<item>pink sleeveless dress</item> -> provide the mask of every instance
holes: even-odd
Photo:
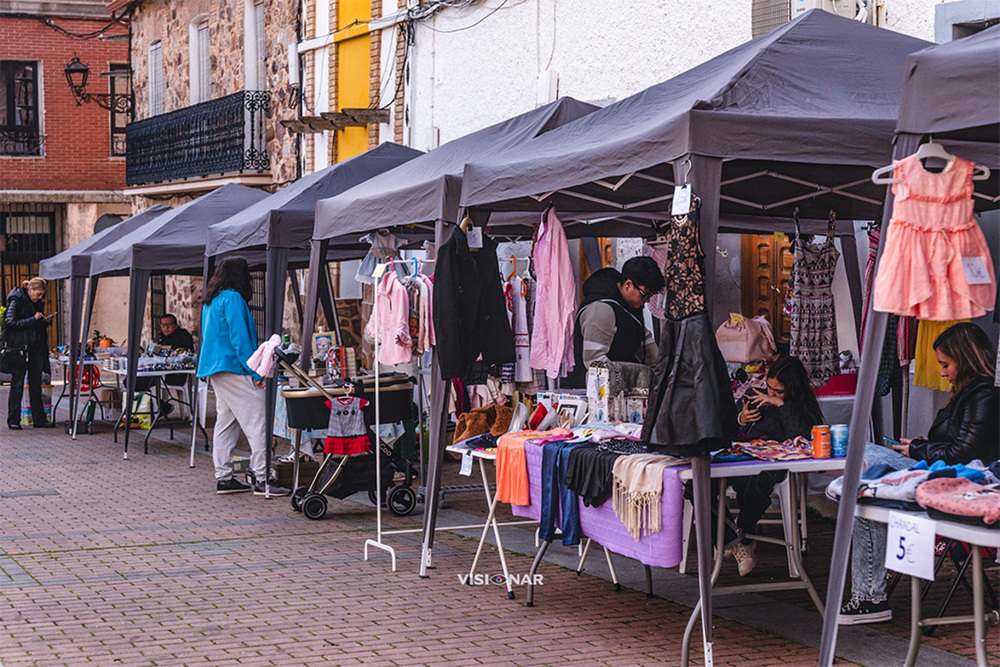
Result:
[[[940,173],[928,172],[914,154],[895,162],[893,191],[895,199],[882,257],[874,283],[873,304],[876,310],[926,320],[943,321],[978,317],[994,307],[996,281],[992,259],[982,231],[973,216],[973,164],[957,157]]]

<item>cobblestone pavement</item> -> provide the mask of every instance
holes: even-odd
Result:
[[[1,431],[0,440],[0,665],[278,665],[559,664],[660,665],[679,664],[681,636],[691,608],[629,589],[615,595],[602,579],[546,565],[543,603],[528,609],[520,598],[511,602],[497,586],[461,586],[457,576],[468,568],[476,543],[453,533],[438,534],[434,577],[417,577],[418,537],[393,537],[400,561],[395,574],[382,552],[364,562],[361,547],[375,531],[375,509],[364,503],[331,499],[327,519],[312,522],[291,511],[287,499],[268,500],[248,494],[216,496],[210,458],[199,454],[196,469],[188,469],[183,430],[174,445],[152,439],[149,455],[141,454],[141,438],[125,462],[107,426],[73,441],[60,430]],[[817,650],[747,625],[716,618],[715,663],[729,665],[815,665]],[[511,572],[528,572],[530,558],[511,553]],[[413,519],[388,518],[388,526],[415,527]],[[482,497],[466,502],[482,510]],[[701,664],[700,650],[696,647],[692,657]]]

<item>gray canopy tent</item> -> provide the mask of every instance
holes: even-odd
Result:
[[[71,436],[76,437],[77,404],[79,400],[81,369],[77,367],[89,327],[92,305],[96,295],[97,281],[91,281],[89,301],[91,305],[84,315],[84,293],[90,273],[90,257],[92,253],[103,248],[155,219],[170,209],[166,206],[157,205],[99,232],[70,248],[40,262],[39,275],[47,280],[70,279],[70,308],[69,357],[71,382],[69,401],[69,410],[73,424]]]
[[[456,225],[460,219],[459,197],[464,166],[469,160],[525,145],[536,137],[594,111],[597,107],[565,97],[554,102],[456,139],[333,198],[319,201],[316,208],[316,223],[313,236],[303,332],[309,332],[313,329],[318,288],[318,268],[325,265],[330,247],[353,252],[360,258],[367,252],[369,246],[358,244],[358,235],[384,228],[391,228],[403,239],[434,239],[436,248],[443,242],[445,225]],[[447,403],[446,387],[434,355],[431,372],[430,431],[430,462],[425,497],[425,528],[424,555],[421,560],[421,575],[425,574],[430,554],[440,486],[440,463],[442,459],[446,424],[442,417]],[[309,364],[310,339],[303,335],[302,364]]]
[[[860,274],[852,220],[879,217],[885,189],[870,182],[871,170],[889,160],[907,56],[930,43],[815,10],[677,76],[546,134],[522,148],[466,165],[461,204],[471,209],[474,220],[489,216],[492,234],[528,233],[493,220],[496,211],[540,211],[551,205],[566,216],[605,214],[607,221],[567,224],[567,236],[589,234],[621,237],[622,217],[643,214],[661,219],[669,214],[674,184],[690,183],[694,194],[701,198],[700,236],[705,252],[706,306],[712,312],[718,232],[793,232],[792,211],[801,211],[803,233],[826,234],[827,211],[836,211],[842,247],[857,323],[862,309]],[[706,655],[711,651],[710,545],[709,512],[709,457],[696,455],[692,460],[695,478],[695,509],[703,633]]]
[[[925,137],[930,136],[952,153],[992,169],[991,179],[975,183],[974,201],[978,210],[1000,208],[1000,51],[1000,26],[995,26],[967,38],[921,50],[908,58],[892,158],[901,159],[916,152]],[[862,351],[854,409],[849,434],[849,445],[833,551],[826,604],[828,610],[838,610],[845,582],[856,504],[856,495],[863,464],[866,426],[861,417],[871,410],[882,345],[868,343]],[[838,626],[838,613],[825,614],[819,664],[826,666],[833,665]],[[884,341],[888,314],[872,310],[866,322],[865,341]],[[886,194],[883,226],[889,225],[893,203],[893,195],[890,188]],[[985,646],[976,644],[978,664],[986,665]]]
[[[119,238],[114,242],[90,255],[90,284],[95,285],[99,276],[130,275],[127,351],[128,362],[126,382],[124,456],[127,460],[132,406],[132,393],[135,383],[147,292],[151,275],[201,275],[204,265],[205,242],[208,225],[222,220],[268,196],[266,192],[234,184],[226,185],[160,215],[150,222]],[[89,302],[88,311],[93,307]]]
[[[385,143],[366,152],[304,177],[224,220],[209,227],[205,247],[204,278],[207,282],[216,256],[253,253],[258,259],[264,253],[265,283],[265,308],[264,325],[265,339],[281,331],[285,299],[286,277],[292,268],[308,266],[308,250],[314,227],[317,200],[334,196],[423,154],[417,150],[391,143]],[[332,323],[340,336],[328,271],[320,271],[320,296],[328,322]],[[267,378],[265,422],[268,434],[272,432],[277,389],[276,378]],[[355,255],[349,251],[345,254],[335,253],[335,258],[349,258]],[[302,313],[300,304],[299,317],[301,323]]]

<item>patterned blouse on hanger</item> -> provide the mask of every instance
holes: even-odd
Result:
[[[826,241],[820,245],[808,243],[802,238],[797,211],[794,217],[796,233],[791,293],[789,300],[790,328],[790,354],[798,358],[806,368],[813,386],[822,386],[834,375],[839,374],[839,355],[836,318],[832,288],[834,274],[840,254],[835,246],[836,214],[831,210],[829,217]]]

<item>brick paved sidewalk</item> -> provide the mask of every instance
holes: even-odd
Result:
[[[542,601],[533,609],[508,599],[498,586],[460,586],[457,576],[469,567],[476,543],[455,534],[438,534],[433,578],[417,577],[418,537],[393,537],[401,563],[394,574],[385,555],[377,552],[369,563],[362,559],[362,543],[374,534],[374,510],[362,504],[331,499],[327,519],[313,522],[291,511],[287,499],[266,500],[248,494],[216,496],[209,458],[199,454],[196,470],[188,469],[183,431],[174,445],[152,440],[149,456],[135,445],[133,459],[124,462],[108,428],[101,428],[74,441],[59,430],[2,431],[0,437],[0,663],[5,667],[28,665],[282,665],[554,664],[665,665],[679,664],[680,642],[691,608],[627,589],[615,595],[605,580],[546,565]],[[714,654],[719,665],[811,665],[818,657],[814,649],[717,616]],[[530,558],[510,554],[511,572],[528,572]],[[390,526],[414,527],[412,519],[388,518]]]

